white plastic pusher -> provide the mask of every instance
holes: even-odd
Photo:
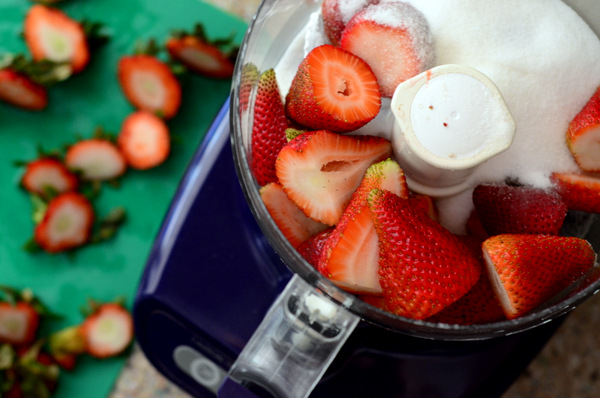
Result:
[[[470,184],[469,178],[476,166],[509,148],[514,138],[516,126],[499,90],[489,78],[474,68],[462,65],[441,65],[420,74],[402,83],[397,88],[390,104],[396,121],[393,134],[394,155],[405,172],[409,187],[416,192],[437,197],[454,195],[468,188]]]

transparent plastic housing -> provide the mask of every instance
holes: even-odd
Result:
[[[479,340],[508,335],[530,329],[562,316],[595,293],[600,290],[600,268],[596,267],[589,273],[553,299],[529,314],[518,319],[478,325],[460,325],[428,322],[400,317],[367,304],[355,296],[340,289],[324,277],[301,257],[280,232],[262,202],[257,185],[249,167],[249,146],[252,127],[253,108],[255,91],[251,92],[248,98],[241,98],[240,86],[244,67],[249,64],[256,66],[259,72],[275,67],[296,35],[301,31],[311,14],[320,7],[320,1],[304,0],[264,0],[260,7],[242,45],[236,67],[232,88],[230,115],[231,119],[231,136],[237,172],[248,203],[264,234],[289,268],[311,286],[324,294],[331,300],[367,322],[401,333],[421,338],[451,340]],[[597,216],[581,213],[572,213],[566,219],[565,234],[581,237],[589,240],[598,252],[600,246],[600,222]],[[584,1],[578,1],[580,10]]]

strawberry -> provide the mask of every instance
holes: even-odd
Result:
[[[49,202],[45,213],[41,222],[36,226],[34,236],[35,242],[43,249],[48,252],[53,253],[73,249],[87,243],[89,239],[94,218],[94,210],[90,202],[82,195],[76,192],[67,192],[57,196]]]
[[[593,213],[600,213],[600,178],[595,176],[576,173],[552,173],[551,178],[568,209]]]
[[[25,171],[21,179],[21,185],[29,192],[45,197],[64,192],[77,190],[79,183],[77,176],[73,173],[59,160],[53,157],[45,156],[27,163]]]
[[[86,339],[81,329],[78,324],[77,326],[71,326],[52,333],[48,338],[49,353],[55,362],[65,370],[72,370],[76,364],[78,356],[84,353],[86,349]]]
[[[254,109],[252,132],[250,166],[258,184],[262,186],[268,183],[277,181],[275,169],[275,160],[282,147],[287,143],[285,131],[289,126],[274,70],[270,69],[262,73],[259,78]]]
[[[281,185],[277,183],[270,183],[260,188],[260,194],[265,206],[276,224],[282,233],[294,248],[298,247],[303,242],[313,235],[327,228],[326,224],[319,223],[307,217],[298,207],[295,203],[288,198]]]
[[[375,226],[379,240],[380,254],[380,282],[388,310],[398,315],[415,319],[427,319],[459,299],[474,286],[480,276],[480,266],[477,258],[467,246],[455,236],[421,211],[412,207],[408,201],[388,191],[376,189],[369,194],[367,201]]]
[[[517,186],[502,184],[482,184],[475,188],[472,196],[474,205],[482,225],[489,235],[495,235],[507,233],[520,234],[547,234],[558,235],[567,213],[567,207],[558,193],[552,190],[547,190],[526,186]]]
[[[181,100],[181,85],[167,64],[152,55],[140,54],[122,57],[118,64],[118,78],[124,94],[131,104],[138,109],[156,113],[165,119],[169,119],[175,116],[180,108]]]
[[[169,129],[164,120],[152,113],[145,111],[136,111],[128,116],[123,122],[117,141],[118,146],[124,157],[128,165],[136,169],[143,170],[155,167],[161,164],[167,159],[170,152],[170,136]]]
[[[65,62],[70,65],[72,73],[79,73],[87,66],[90,56],[85,30],[83,26],[58,9],[37,4],[31,7],[26,16],[24,24],[24,37],[32,56],[36,61],[45,59],[57,62]]]
[[[127,166],[125,158],[116,145],[107,139],[99,138],[92,138],[79,141],[68,148],[65,158],[65,164],[72,170],[79,172],[82,178],[86,180],[108,180],[116,178],[124,174]]]
[[[586,172],[595,173],[600,172],[600,86],[581,110],[573,119],[569,125],[567,130],[566,137],[567,145],[579,167]]]
[[[383,97],[392,97],[398,84],[428,69],[432,66],[434,55],[432,40],[427,21],[421,13],[408,3],[397,1],[383,2],[369,6],[352,17],[343,31],[340,43],[341,48],[363,59],[372,69],[377,79]]]
[[[213,78],[227,79],[232,77],[235,64],[235,58],[237,54],[237,47],[225,52],[223,48],[225,45],[230,44],[231,40],[223,40],[209,41],[201,24],[197,24],[193,32],[178,31],[173,33],[171,37],[166,41],[165,47],[171,57],[181,63],[190,70],[198,74]]]
[[[378,114],[381,107],[381,98],[377,81],[370,67],[363,60],[343,50],[326,44],[313,49],[302,61],[292,81],[291,86],[286,97],[285,109],[288,117],[301,125],[314,129],[324,129],[339,132],[346,132],[358,129],[374,118]]]
[[[132,316],[124,307],[119,304],[113,303],[107,303],[99,306],[99,308],[86,318],[81,325],[81,331],[85,337],[86,345],[86,352],[90,355],[97,358],[105,358],[117,355],[121,353],[129,346],[133,339],[134,333],[134,328]]]
[[[582,276],[594,266],[596,259],[596,255],[590,244],[585,240],[580,238],[542,235],[530,235],[506,234],[492,237],[486,240],[483,244],[484,258],[487,266],[489,277],[508,319],[513,319],[528,313],[566,288]]]
[[[356,294],[369,294],[380,295],[382,291],[379,281],[379,251],[377,234],[367,206],[367,197],[370,191],[376,188],[385,189],[404,198],[408,198],[408,189],[403,171],[395,161],[389,159],[372,165],[367,170],[359,186],[354,193],[339,222],[325,243],[318,266],[320,272],[340,287]]]
[[[427,195],[421,194],[411,193],[408,198],[408,199],[412,206],[418,208],[430,217],[433,221],[439,222],[439,215],[437,207],[432,197]]]
[[[10,104],[24,109],[36,111],[42,110],[46,108],[48,104],[48,98],[47,91],[45,87],[31,80],[27,75],[17,72],[10,68],[0,69],[0,100]]]
[[[276,174],[286,193],[308,217],[328,225],[335,225],[341,216],[354,191],[358,187],[367,168],[372,164],[391,157],[391,145],[388,140],[373,136],[346,136],[323,130],[303,133],[286,144],[280,152],[276,162]]]
[[[355,14],[369,5],[378,3],[380,0],[324,0],[321,6],[321,12],[324,32],[332,45],[339,46],[342,32],[348,22]]]
[[[320,256],[321,256],[324,245],[334,228],[335,227],[330,227],[321,231],[310,237],[300,244],[297,248],[297,250],[302,257],[310,264],[317,269]]]
[[[0,304],[0,342],[18,345],[25,345],[30,343],[35,339],[39,324],[39,314],[31,304],[23,301],[12,303],[2,301]]]
[[[258,69],[253,63],[247,63],[243,65],[240,79],[239,92],[239,108],[240,116],[248,110],[250,98],[252,91],[257,84],[260,76]]]

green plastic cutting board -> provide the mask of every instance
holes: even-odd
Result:
[[[230,80],[214,80],[189,75],[184,79],[182,106],[178,115],[168,123],[173,137],[172,152],[167,162],[155,169],[144,171],[128,171],[119,188],[105,186],[96,205],[100,216],[116,206],[124,206],[128,212],[128,218],[115,239],[77,251],[74,256],[26,253],[21,247],[32,235],[31,205],[29,197],[18,185],[22,170],[12,164],[17,160],[35,159],[38,144],[48,150],[74,142],[77,136],[89,137],[98,125],[110,132],[118,132],[121,122],[133,109],[123,96],[116,78],[116,66],[120,56],[132,53],[136,40],[154,38],[163,43],[172,29],[192,29],[195,23],[202,21],[210,38],[223,38],[235,33],[235,40],[240,44],[247,27],[242,21],[198,0],[65,0],[59,7],[75,19],[102,22],[112,37],[109,43],[92,54],[91,64],[83,73],[53,87],[49,91],[50,106],[42,112],[28,112],[0,103],[0,180],[4,184],[0,190],[0,284],[31,288],[54,311],[64,315],[64,320],[53,322],[51,328],[56,329],[82,321],[80,309],[91,298],[108,301],[123,295],[131,306],[141,274],[154,239],[180,180],[192,156],[230,90]],[[99,361],[86,356],[82,358],[73,372],[62,372],[56,397],[107,397],[125,359],[117,358]],[[32,3],[28,0],[0,0],[0,53],[16,53],[26,51],[21,35],[24,15]]]

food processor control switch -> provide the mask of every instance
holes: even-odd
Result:
[[[298,275],[294,275],[284,290],[269,310],[267,314],[229,371],[229,378],[250,389],[264,390],[276,397],[307,397],[358,323],[360,318],[334,302],[322,293],[311,286]]]
[[[512,143],[516,128],[515,123],[497,87],[487,76],[475,69],[461,65],[441,65],[399,84],[390,103],[396,121],[393,132],[394,153],[404,170],[411,189],[420,193],[438,197],[456,194],[466,189],[470,185],[469,177],[478,165],[509,148]]]

